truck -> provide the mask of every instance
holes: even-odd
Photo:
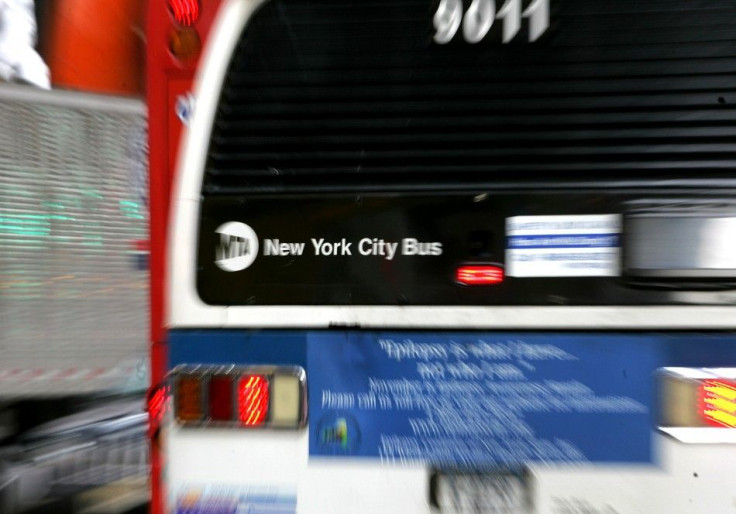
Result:
[[[43,502],[70,497],[122,479],[146,483],[147,448],[145,442],[144,392],[148,382],[147,350],[148,280],[147,261],[147,160],[145,107],[142,100],[57,90],[41,90],[25,85],[2,83],[0,91],[0,175],[0,511],[19,513]]]

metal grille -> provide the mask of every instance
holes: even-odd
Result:
[[[483,41],[472,46],[458,37],[445,46],[433,43],[432,17],[439,1],[271,0],[261,8],[247,26],[227,74],[210,149],[204,194],[306,190],[414,190],[485,185],[503,180],[586,180],[596,182],[627,179],[675,180],[685,177],[724,179],[734,166],[736,49],[733,25],[736,21],[736,5],[731,1],[552,0],[551,27],[537,43],[526,43],[526,26],[510,44],[501,44],[499,21]]]
[[[134,100],[107,98],[64,92],[45,92],[5,85],[0,90],[0,272],[0,388],[4,396],[79,393],[113,387],[130,378],[121,369],[131,369],[145,357],[147,336],[147,268],[145,258],[147,235],[146,127],[143,103]]]
[[[75,496],[75,504],[109,503],[116,504],[129,502],[144,503],[147,499],[148,485],[147,480],[149,456],[147,437],[147,414],[141,411],[142,399],[108,399],[103,406],[93,407],[38,427],[29,433],[15,446],[7,447],[0,462],[0,477],[4,481],[0,491],[0,507],[5,512],[19,512],[42,501],[49,502]],[[123,512],[110,508],[109,512]]]
[[[93,487],[99,486],[131,477],[145,477],[148,471],[148,444],[143,430],[139,433],[120,436],[114,435],[103,437],[76,447],[70,445],[62,453],[42,463],[52,469],[52,496],[63,496]]]

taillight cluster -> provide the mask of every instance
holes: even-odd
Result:
[[[298,368],[191,366],[182,366],[175,369],[170,376],[171,391],[173,395],[174,416],[178,423],[191,426],[216,425],[251,427],[297,428],[304,426],[306,419],[306,391],[304,369]]]
[[[736,429],[736,368],[665,368],[660,373],[660,427],[714,427]]]
[[[199,0],[168,0],[169,10],[175,24],[169,35],[169,48],[172,55],[181,61],[187,61],[192,60],[199,55],[202,44],[199,34],[195,27],[196,23],[200,16],[200,9]]]

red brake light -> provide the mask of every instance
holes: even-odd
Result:
[[[210,379],[208,396],[209,402],[209,415],[212,420],[219,421],[231,421],[233,416],[233,382],[231,378],[227,376],[214,376]]]
[[[248,426],[254,426],[262,424],[265,420],[268,413],[269,397],[269,385],[267,379],[261,375],[243,375],[238,382],[238,401],[239,417],[242,424]]]
[[[468,265],[459,267],[456,271],[455,279],[459,283],[465,285],[494,285],[502,283],[504,279],[504,272],[503,267],[491,265]]]
[[[192,26],[198,20],[200,12],[199,1],[197,0],[169,0],[169,6],[174,17],[178,23],[184,26]]]
[[[164,418],[166,411],[168,397],[169,393],[166,385],[158,385],[150,390],[148,397],[147,408],[152,427],[158,427]]]
[[[706,423],[713,426],[736,428],[736,382],[725,380],[715,379],[713,380],[705,380],[700,385],[699,396],[700,412],[701,416]]]

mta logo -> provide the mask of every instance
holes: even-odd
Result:
[[[215,263],[220,269],[230,272],[239,271],[247,268],[253,263],[257,255],[259,246],[258,239],[253,229],[244,223],[236,222],[227,222],[216,229],[216,234],[219,234],[219,243],[215,249]]]
[[[220,244],[216,251],[216,260],[220,261],[232,259],[249,255],[251,251],[250,248],[250,241],[247,239],[242,237],[225,234],[220,234]]]

